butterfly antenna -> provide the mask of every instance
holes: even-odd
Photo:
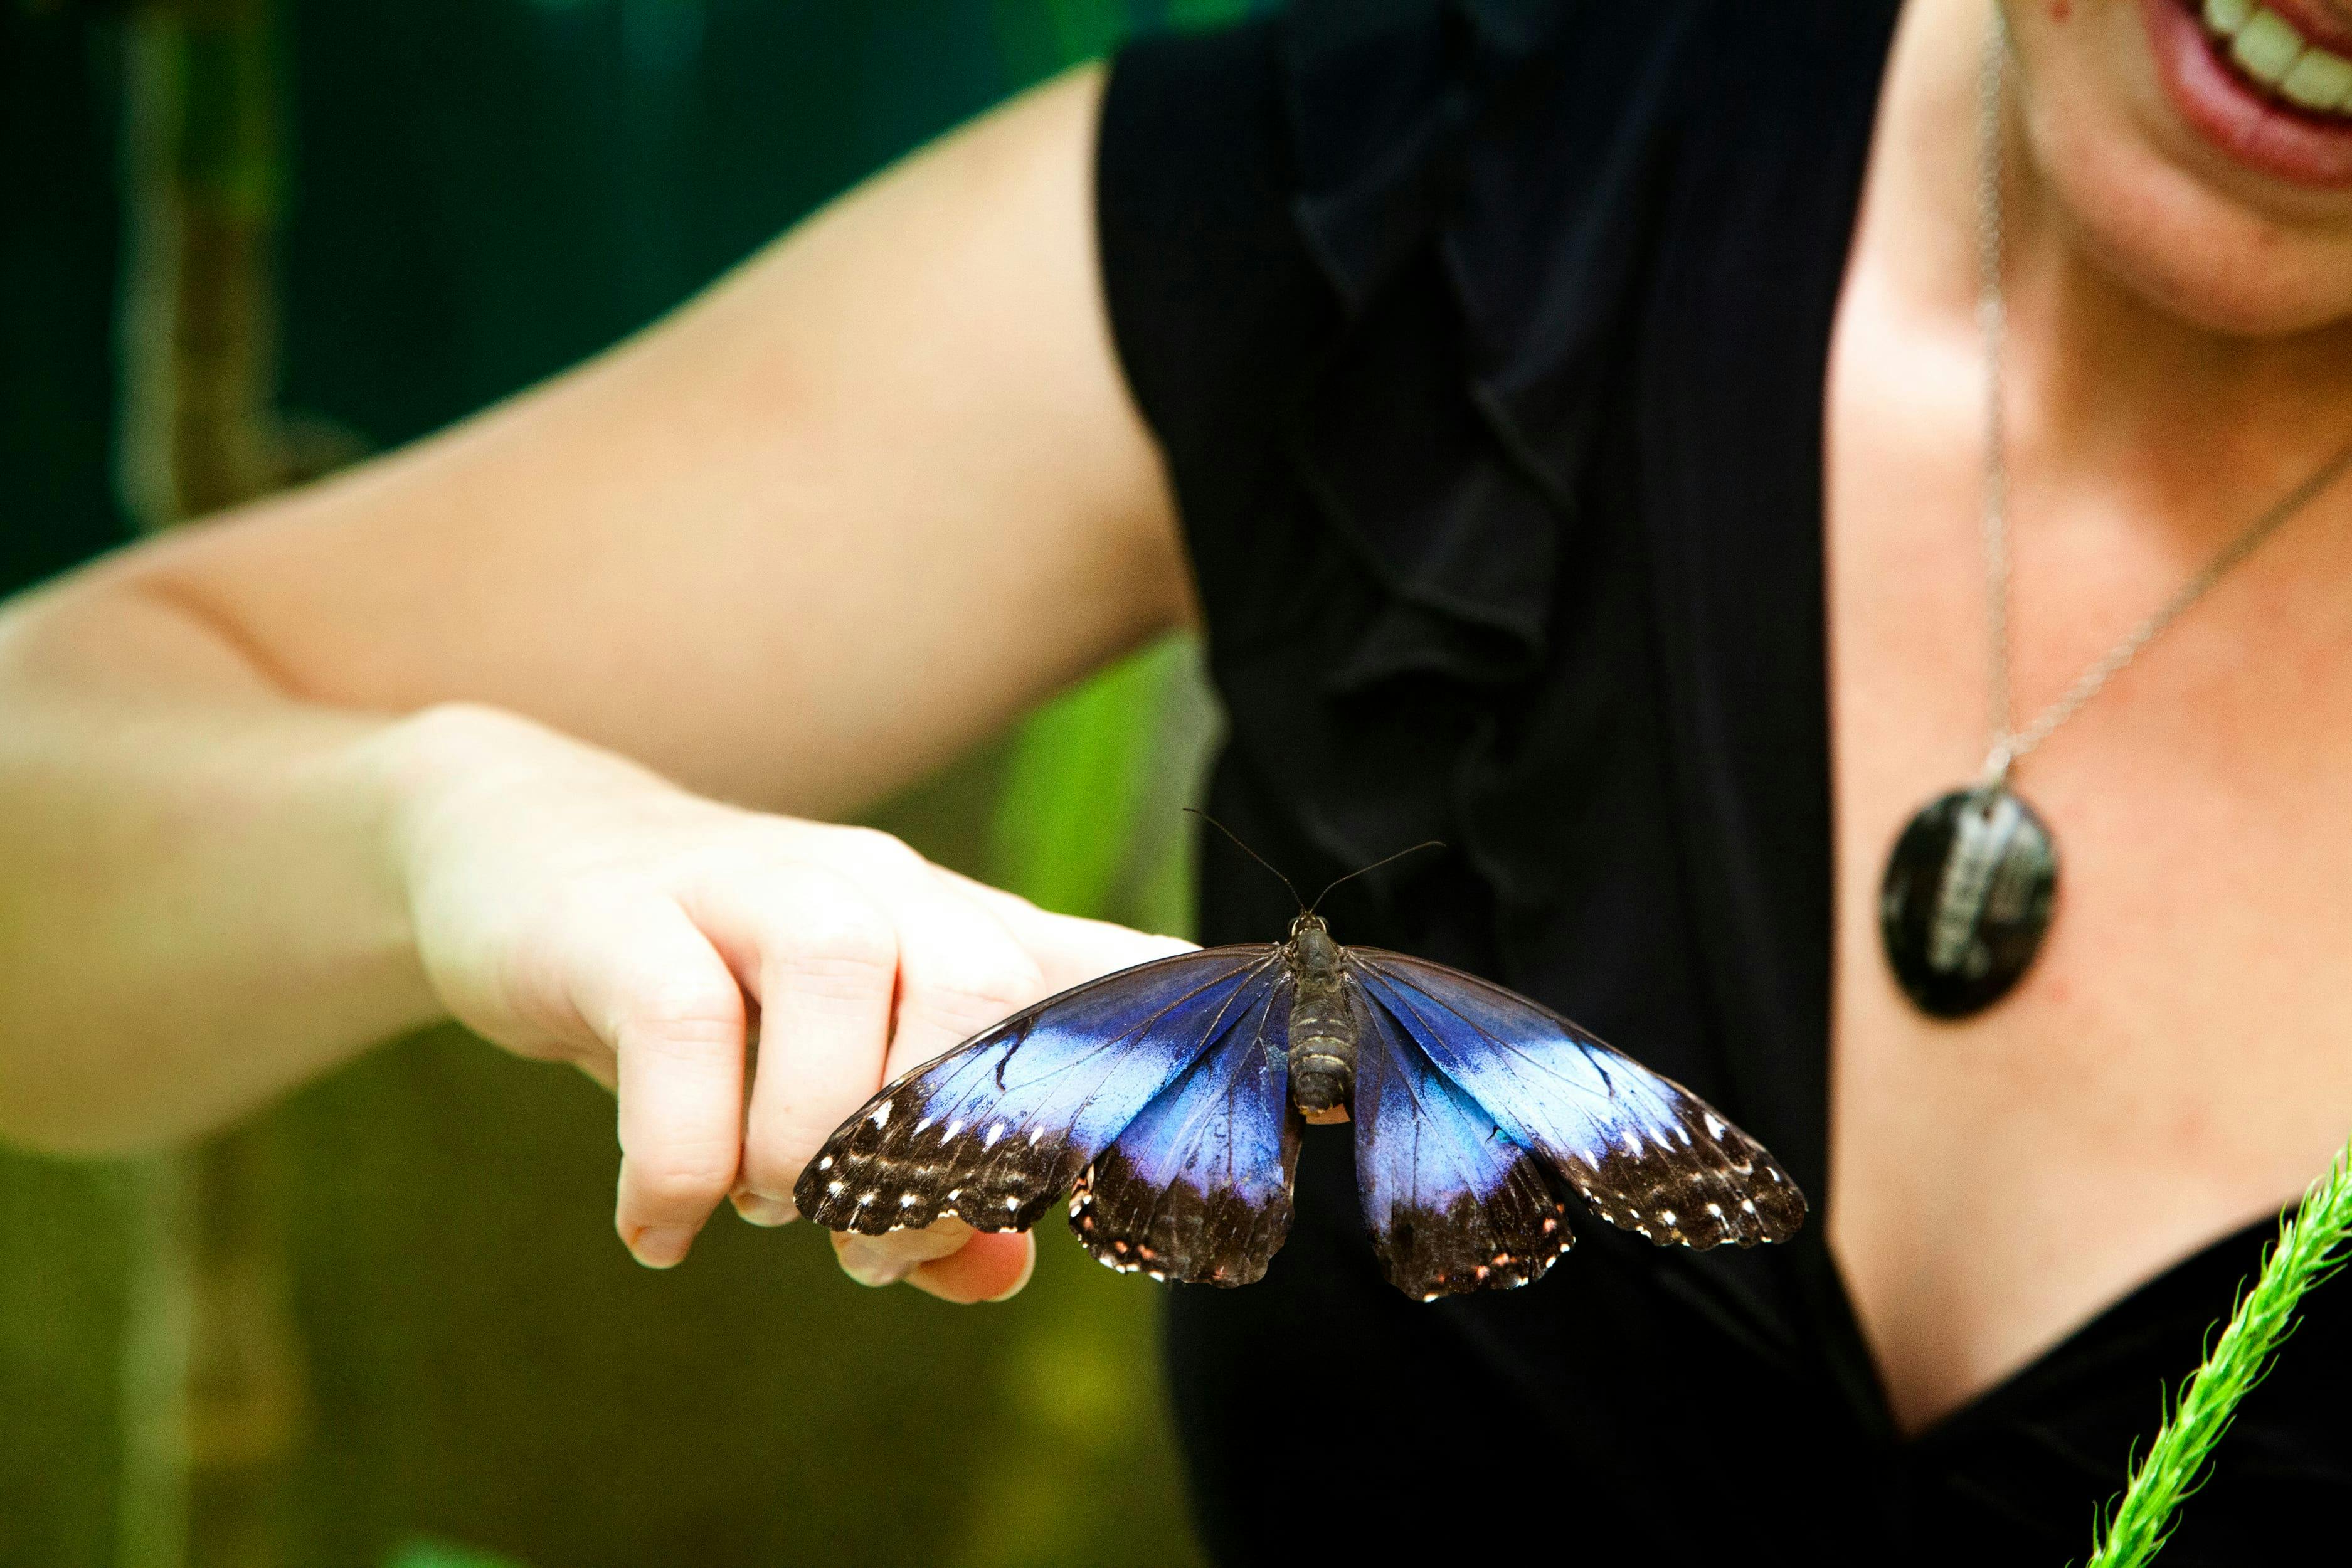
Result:
[[[1307,912],[1312,915],[1330,892],[1349,881],[1423,849],[1447,847],[1444,841],[1428,840],[1394,853],[1380,860],[1342,876],[1326,887]]]
[[[1244,852],[1279,879],[1289,891],[1295,901],[1304,907],[1304,901],[1299,896],[1296,887],[1289,879],[1221,822],[1204,811],[1188,806],[1183,808],[1187,813],[1200,817],[1223,833]]]

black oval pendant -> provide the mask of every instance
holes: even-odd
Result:
[[[1889,858],[1881,892],[1881,928],[1887,956],[1902,989],[1922,1011],[1941,1018],[1958,1018],[1978,1012],[2005,995],[2027,972],[2039,950],[2053,912],[2058,867],[2054,843],[2041,818],[2023,800],[2000,786],[1979,787],[1946,794],[1919,811],[1902,832]]]

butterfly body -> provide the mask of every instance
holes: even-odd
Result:
[[[1347,1001],[1343,953],[1318,916],[1301,915],[1281,953],[1293,987],[1287,1059],[1292,1101],[1306,1120],[1311,1122],[1342,1121],[1354,1094],[1359,1028]]]
[[[799,1211],[826,1227],[873,1234],[957,1218],[982,1230],[1028,1229],[1066,1193],[1071,1229],[1100,1262],[1156,1279],[1233,1286],[1260,1279],[1290,1225],[1297,1153],[1305,1123],[1353,1120],[1360,1204],[1380,1262],[1393,1285],[1421,1299],[1532,1282],[1570,1248],[1570,1204],[1661,1244],[1748,1246],[1792,1235],[1806,1213],[1802,1195],[1761,1147],[1701,1100],[1537,1004],[1465,973],[1399,953],[1339,945],[1313,913],[1300,915],[1285,942],[1205,949],[1125,970],[1042,1002],[887,1086],[835,1131],[795,1185]]]

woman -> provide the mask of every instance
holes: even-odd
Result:
[[[1425,1308],[1386,1292],[1357,1235],[1343,1139],[1309,1139],[1292,1241],[1264,1285],[1174,1298],[1169,1347],[1205,1532],[1225,1558],[1441,1531],[1465,1551],[1563,1542],[1673,1561],[1852,1552],[1969,1562],[2071,1554],[2267,1228],[2352,1125],[2350,896],[2352,484],[2328,484],[2352,420],[2352,13],[2338,1],[2011,0],[2000,53],[1984,0],[1600,7],[1465,1],[1449,10],[1305,6],[1292,22],[1148,47],[1035,92],[844,200],[661,326],[530,395],[350,476],[102,564],[10,607],[0,631],[0,1131],[54,1149],[125,1150],[205,1130],[414,1025],[451,1014],[509,1050],[575,1063],[618,1091],[621,1237],[650,1267],[677,1265],[719,1203],[774,1225],[816,1143],[880,1082],[1033,997],[1171,944],[1037,911],[862,831],[824,826],[1128,647],[1197,616],[1233,725],[1213,792],[1219,815],[1304,883],[1429,836],[1457,847],[1334,898],[1336,933],[1453,960],[1537,994],[1698,1089],[1771,1145],[1816,1201],[1795,1246],[1729,1258],[1654,1252],[1602,1228],[1541,1289]],[[2065,889],[2037,955],[2032,909],[1967,1008],[1914,1003],[1881,950],[1885,851],[1922,803],[1979,775],[1989,705],[2006,780],[2057,841]],[[2252,1561],[2283,1552],[2351,1479],[2339,1286],[2246,1412],[2167,1561]],[[852,1274],[974,1301],[1019,1289],[1031,1240],[954,1230],[844,1244]],[[1213,940],[1267,940],[1291,910],[1263,874],[1210,855],[1202,922]]]

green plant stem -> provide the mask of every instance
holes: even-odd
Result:
[[[2352,1238],[2352,1147],[2347,1147],[2283,1224],[2254,1287],[2243,1293],[2205,1360],[2185,1384],[2145,1458],[2135,1470],[2124,1496],[2105,1522],[2104,1536],[2095,1546],[2088,1568],[2140,1568],[2153,1560],[2175,1527],[2177,1510],[2203,1479],[2206,1464],[2242,1401],[2268,1373],[2275,1352],[2294,1328],[2294,1310],[2304,1293],[2342,1267],[2347,1238]]]

